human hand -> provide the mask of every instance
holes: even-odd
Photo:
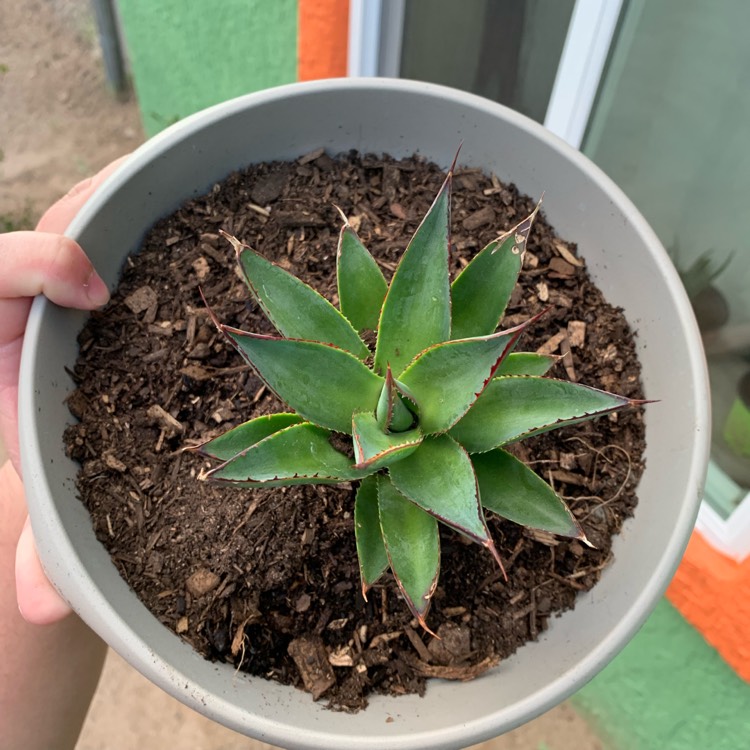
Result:
[[[121,163],[122,159],[114,162],[93,177],[80,183],[45,213],[33,232],[25,231],[0,234],[0,376],[0,437],[16,470],[20,473],[17,412],[18,375],[23,338],[33,297],[41,293],[59,305],[87,310],[94,309],[106,303],[109,297],[107,288],[78,244],[62,234],[78,211],[99,186]]]
[[[4,443],[12,466],[3,466],[0,486],[10,503],[24,504],[22,483],[17,479],[21,475],[18,433],[18,382],[21,351],[29,312],[34,295],[43,294],[58,305],[91,311],[109,300],[108,289],[79,245],[62,234],[78,211],[100,185],[123,161],[125,156],[106,167],[95,176],[80,183],[45,213],[33,232],[15,232],[0,234],[0,387],[0,440]],[[45,577],[38,559],[30,526],[27,519],[18,541],[16,560],[16,583],[18,603],[22,614],[28,621],[40,624],[55,622],[66,616],[70,610]]]

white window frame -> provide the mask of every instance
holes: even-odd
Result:
[[[405,5],[405,0],[350,0],[348,38],[349,49],[348,58],[348,75],[352,77],[367,77],[378,76],[399,77]]]
[[[544,125],[576,149],[580,149],[596,96],[620,15],[623,0],[576,0],[545,117]]]

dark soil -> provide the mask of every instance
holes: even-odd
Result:
[[[470,679],[537,637],[554,615],[574,606],[577,593],[592,588],[611,559],[610,540],[636,506],[635,488],[642,471],[643,420],[637,409],[528,440],[515,449],[566,498],[595,547],[530,531],[493,516],[487,520],[509,576],[506,583],[487,551],[448,530],[441,530],[442,572],[427,623],[443,637],[439,641],[419,629],[389,577],[362,600],[354,538],[352,485],[308,486],[253,491],[216,486],[197,479],[208,463],[196,454],[181,451],[254,416],[283,407],[216,332],[199,297],[199,285],[221,321],[246,330],[272,332],[234,269],[234,253],[217,231],[226,230],[292,271],[336,302],[335,257],[340,220],[333,204],[341,206],[388,276],[444,179],[439,169],[417,158],[400,161],[352,153],[335,161],[319,151],[297,162],[251,166],[156,224],[139,254],[129,260],[108,309],[93,314],[82,334],[70,409],[81,422],[67,430],[68,453],[82,463],[77,485],[97,533],[124,578],[154,615],[209,659],[225,661],[251,673],[302,687],[339,709],[356,710],[366,705],[368,692],[423,693],[427,676]],[[551,375],[642,398],[632,336],[622,314],[608,305],[589,279],[574,244],[560,240],[541,216],[532,230],[523,272],[503,326],[508,327],[551,305],[551,310],[518,345],[518,351],[542,349],[564,355]],[[532,200],[476,170],[458,170],[454,181],[452,273],[486,243],[534,209]]]

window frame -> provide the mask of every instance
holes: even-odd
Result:
[[[607,64],[616,75],[619,61],[625,58],[644,0],[576,0],[570,22],[544,121],[544,126],[580,151],[586,137],[588,144],[599,137],[595,115],[596,107],[606,106],[606,102],[598,98],[601,81]],[[349,27],[349,76],[399,76],[403,38],[405,0],[350,0]],[[729,557],[741,561],[750,555],[750,492],[746,492],[734,511],[725,519],[712,507],[710,499],[730,490],[741,495],[744,490],[735,483],[711,460],[705,492],[695,527],[713,547]],[[621,41],[620,50],[612,46],[615,41]]]

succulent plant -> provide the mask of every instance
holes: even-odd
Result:
[[[423,627],[440,571],[439,522],[486,548],[503,569],[485,520],[486,510],[527,527],[587,541],[582,528],[565,503],[543,479],[505,449],[514,441],[642,403],[579,384],[544,377],[557,358],[533,353],[512,353],[519,336],[536,318],[506,330],[497,330],[522,266],[527,240],[537,210],[480,251],[451,284],[449,277],[451,171],[404,252],[390,283],[346,219],[340,233],[337,256],[337,276],[340,310],[299,279],[229,235],[250,292],[281,336],[260,335],[223,325],[211,314],[215,324],[264,382],[294,411],[255,418],[199,446],[201,453],[222,462],[204,474],[204,478],[253,487],[360,481],[354,503],[354,523],[363,595],[390,568],[409,608]],[[339,449],[340,436],[351,436],[349,455]],[[375,334],[374,352],[364,343]]]

